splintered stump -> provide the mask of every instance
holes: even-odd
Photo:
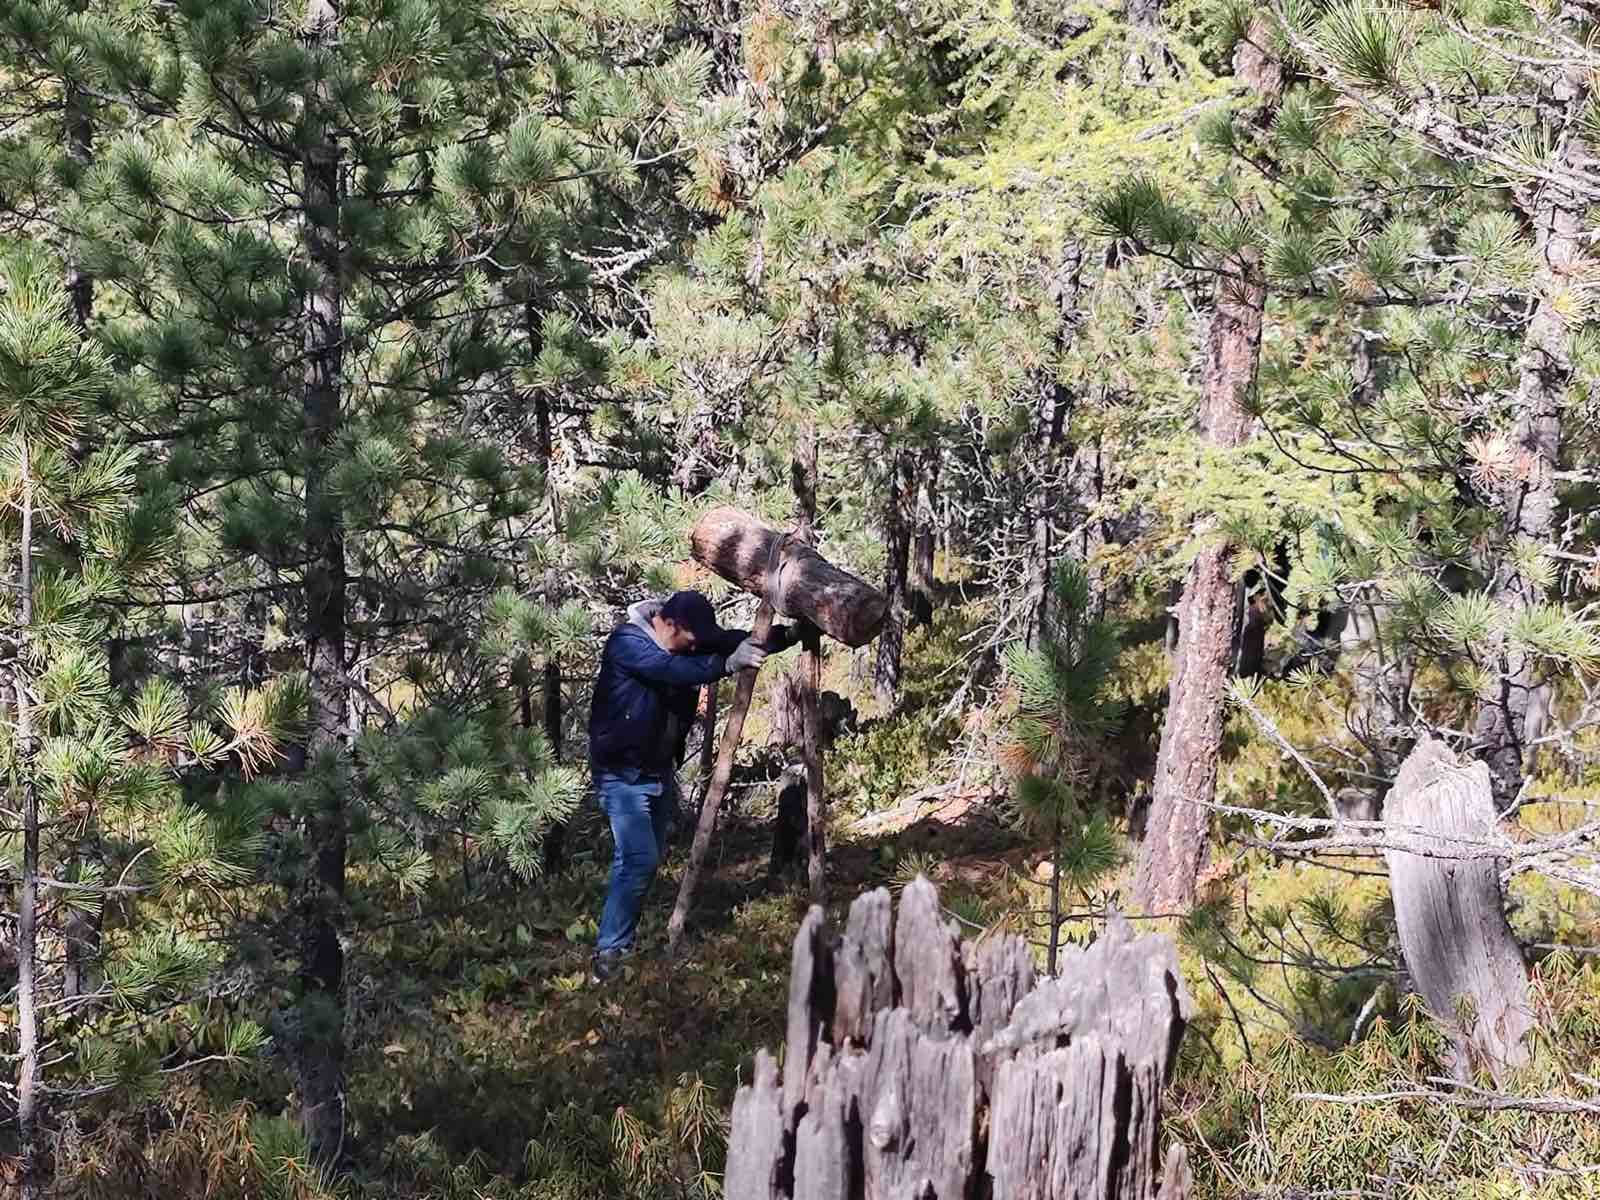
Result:
[[[794,945],[783,1074],[768,1051],[757,1053],[753,1081],[735,1096],[724,1193],[739,1200],[960,1200],[979,1195],[1011,1200],[1187,1200],[1193,1184],[1181,1144],[1158,1154],[1161,1097],[1190,1009],[1171,940],[1157,935],[1138,937],[1115,915],[1098,941],[1086,950],[1069,950],[1059,977],[1036,980],[1028,945],[1015,935],[993,935],[962,943],[941,915],[934,886],[921,878],[905,889],[891,926],[890,894],[881,888],[854,901],[842,939],[830,933],[820,907],[810,909]]]
[[[782,548],[776,582],[779,595],[769,595],[769,574],[774,565],[773,546],[783,533],[748,513],[726,506],[711,510],[697,523],[691,535],[691,551],[695,560],[725,579],[774,604],[785,615],[804,617],[832,638],[854,648],[872,641],[882,627],[888,603],[882,592],[858,578],[830,564],[811,547],[792,537]]]
[[[1523,956],[1506,918],[1498,879],[1503,861],[1492,853],[1498,836],[1488,767],[1480,761],[1465,765],[1439,740],[1425,737],[1406,759],[1384,803],[1386,857],[1400,943],[1406,966],[1435,1019],[1450,1033],[1454,1047],[1452,1072],[1466,1080],[1480,1064],[1497,1076],[1528,1061],[1525,1035],[1535,1025]]]

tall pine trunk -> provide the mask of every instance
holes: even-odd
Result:
[[[1132,899],[1146,911],[1187,909],[1192,903],[1207,847],[1210,802],[1214,799],[1224,720],[1225,691],[1240,614],[1241,592],[1229,576],[1230,547],[1212,539],[1191,563],[1178,607],[1169,700],[1158,753],[1152,799],[1136,867]],[[1224,449],[1240,446],[1249,439],[1255,422],[1245,406],[1258,369],[1265,296],[1260,250],[1247,245],[1225,262],[1215,284],[1214,312],[1207,337],[1199,418],[1200,433],[1210,445]],[[1282,65],[1270,52],[1272,29],[1269,17],[1258,16],[1234,52],[1234,74],[1255,90],[1259,102],[1252,118],[1263,127],[1269,123],[1284,89]]]
[[[1038,488],[1031,543],[1033,560],[1028,585],[1036,597],[1034,611],[1030,616],[1025,637],[1031,646],[1048,633],[1052,593],[1051,578],[1057,552],[1056,525],[1070,525],[1079,513],[1076,494],[1064,493],[1063,483],[1073,484],[1069,462],[1077,457],[1064,450],[1073,400],[1072,391],[1060,380],[1053,366],[1071,347],[1081,320],[1083,249],[1079,242],[1069,241],[1063,249],[1060,260],[1049,281],[1049,291],[1054,298],[1060,318],[1052,343],[1052,367],[1041,401],[1037,424],[1037,442],[1042,485]]]
[[[826,904],[825,864],[826,860],[826,803],[819,726],[819,698],[821,657],[820,632],[809,627],[804,634],[801,654],[796,668],[801,712],[801,746],[806,785],[806,814],[809,892],[813,904]],[[796,522],[799,536],[809,544],[816,543],[818,452],[818,439],[814,421],[806,421],[799,432],[791,474],[796,503]]]
[[[907,622],[907,604],[911,530],[910,506],[915,493],[915,484],[911,477],[911,460],[905,451],[893,451],[889,474],[884,529],[887,556],[885,590],[889,603],[879,642],[875,674],[875,691],[880,702],[887,708],[893,707],[899,696],[903,645]]]
[[[346,566],[342,510],[331,481],[332,457],[341,426],[343,346],[339,227],[340,201],[340,152],[332,131],[330,71],[337,46],[340,15],[337,0],[310,0],[306,14],[306,39],[318,58],[316,78],[306,97],[303,201],[306,259],[311,282],[305,295],[303,422],[307,466],[305,492],[305,647],[309,676],[307,765],[311,772],[305,823],[307,863],[299,900],[301,939],[298,1086],[301,1121],[313,1162],[331,1167],[340,1155],[344,1131],[343,954],[337,929],[345,885],[346,829],[341,774],[337,767],[346,734],[347,691],[345,681]]]
[[[23,856],[17,927],[17,1006],[19,1063],[17,1105],[22,1200],[31,1200],[44,1194],[40,1178],[41,1037],[38,962],[38,934],[40,862],[40,830],[36,764],[36,746],[29,681],[28,658],[33,615],[32,586],[32,501],[31,474],[25,466],[22,480],[19,591],[20,615],[13,680],[16,721],[17,771],[21,785]]]
[[[99,985],[102,909],[98,904],[88,911],[76,905],[66,905],[63,925],[65,962],[62,994],[68,1001],[91,995]],[[86,96],[76,84],[68,80],[64,90],[63,107],[67,155],[77,172],[87,171],[93,158],[93,126]],[[73,319],[80,332],[86,335],[94,299],[94,281],[79,259],[75,243],[69,242],[65,281]],[[89,873],[91,866],[104,859],[97,824],[92,813],[80,840],[67,854],[66,877],[76,880]]]
[[[1553,181],[1545,181],[1535,193],[1531,207],[1539,265],[1536,281],[1539,300],[1525,335],[1510,441],[1518,457],[1515,471],[1499,489],[1504,546],[1490,589],[1507,625],[1544,598],[1538,584],[1520,574],[1513,551],[1519,543],[1545,547],[1556,535],[1558,498],[1556,478],[1562,435],[1560,407],[1574,375],[1570,341],[1582,317],[1573,309],[1571,270],[1579,260],[1587,201],[1570,194]],[[1536,737],[1549,701],[1534,655],[1509,648],[1489,660],[1494,674],[1481,695],[1473,729],[1490,772],[1496,808],[1503,811],[1519,793],[1532,738]],[[1595,164],[1577,115],[1586,107],[1591,91],[1587,73],[1577,69],[1556,82],[1555,93],[1570,115],[1559,135],[1559,164],[1575,177],[1591,171]]]
[[[912,547],[910,579],[910,603],[915,621],[920,624],[931,623],[937,600],[935,565],[937,515],[936,500],[941,461],[940,451],[934,447],[924,455],[922,477],[917,491],[916,524]]]
[[[1160,742],[1152,800],[1136,871],[1133,899],[1146,911],[1185,909],[1191,904],[1206,850],[1210,803],[1214,797],[1224,720],[1225,692],[1240,613],[1240,590],[1230,575],[1231,547],[1210,540],[1190,565],[1178,614],[1178,637],[1167,712]],[[1209,444],[1221,448],[1237,447],[1249,440],[1254,420],[1244,405],[1257,369],[1265,295],[1259,251],[1249,246],[1233,256],[1218,279],[1214,312],[1207,341],[1200,418],[1201,433]]]
[[[544,487],[551,537],[560,535],[560,513],[554,477],[555,465],[555,448],[550,398],[547,389],[537,386],[533,391],[537,450],[544,475]],[[563,728],[564,720],[561,663],[553,652],[547,652],[542,669],[542,711],[545,736],[555,762],[563,761]],[[554,823],[546,834],[543,850],[546,871],[560,872],[565,864],[566,824]],[[530,360],[536,358],[542,349],[542,329],[539,312],[531,299],[524,306]],[[546,569],[543,582],[543,599],[547,607],[555,608],[561,600],[561,583],[558,571],[553,567]]]

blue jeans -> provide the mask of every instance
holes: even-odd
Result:
[[[665,853],[667,831],[678,801],[676,782],[669,773],[665,778],[644,776],[634,769],[596,772],[595,780],[599,801],[612,829],[615,851],[597,941],[597,952],[613,954],[626,952],[632,946],[643,902]]]

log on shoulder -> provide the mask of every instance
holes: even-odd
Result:
[[[1497,1075],[1525,1064],[1529,1054],[1524,1038],[1535,1022],[1522,952],[1506,919],[1498,874],[1504,862],[1493,854],[1499,836],[1488,768],[1481,762],[1464,764],[1439,740],[1425,737],[1410,753],[1385,801],[1386,857],[1401,948],[1410,973],[1434,1017],[1450,1032],[1455,1048],[1451,1069],[1465,1079],[1481,1064]]]
[[[882,628],[888,601],[881,591],[831,564],[812,548],[793,538],[784,546],[777,589],[782,595],[768,596],[768,573],[773,543],[782,533],[757,517],[726,505],[707,512],[691,533],[691,550],[695,560],[729,581],[771,602],[787,615],[805,618],[831,637],[853,648],[869,643]]]

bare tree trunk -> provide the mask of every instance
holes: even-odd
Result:
[[[1201,529],[1211,536],[1190,566],[1178,611],[1173,673],[1144,840],[1140,847],[1133,888],[1134,903],[1149,912],[1190,907],[1207,848],[1208,805],[1214,798],[1224,719],[1225,690],[1239,618],[1240,593],[1229,575],[1230,547],[1215,540],[1215,530]],[[1207,443],[1220,448],[1239,447],[1250,438],[1255,422],[1245,405],[1258,368],[1265,298],[1260,250],[1247,245],[1225,262],[1216,282],[1213,315],[1206,342],[1199,427]],[[1253,88],[1259,101],[1253,119],[1266,124],[1282,95],[1282,65],[1268,53],[1272,32],[1269,17],[1258,16],[1234,53],[1234,74]]]
[[[344,1127],[343,954],[337,929],[345,890],[346,827],[339,764],[346,734],[348,697],[345,679],[346,571],[343,518],[340,501],[331,484],[332,455],[341,427],[343,344],[339,231],[340,151],[331,129],[331,94],[323,73],[337,52],[340,15],[338,0],[309,0],[305,18],[306,40],[323,65],[307,96],[304,172],[305,250],[310,281],[305,296],[304,436],[306,441],[305,532],[308,564],[305,571],[306,655],[309,674],[307,767],[311,776],[304,828],[308,861],[298,903],[301,933],[300,994],[297,1057],[300,1118],[313,1162],[321,1166],[335,1165],[342,1149]]]
[[[941,455],[939,449],[932,449],[924,457],[923,477],[918,488],[917,515],[911,565],[911,603],[914,621],[919,624],[931,623],[937,600],[937,585],[935,569],[935,552],[937,515],[936,500]]]
[[[63,926],[65,962],[63,981],[63,999],[72,1000],[92,994],[98,988],[103,907],[97,904],[87,912],[74,905],[66,905]],[[70,80],[65,84],[63,100],[67,154],[76,171],[87,171],[93,160],[93,125],[86,95]],[[94,281],[78,257],[76,241],[71,239],[65,273],[65,283],[74,322],[85,336],[94,301]],[[103,858],[97,816],[91,813],[79,842],[67,852],[65,866],[68,879],[80,879]]]
[[[1103,566],[1095,562],[1096,554],[1106,545],[1108,539],[1105,520],[1097,514],[1104,497],[1105,451],[1102,438],[1097,434],[1094,439],[1077,445],[1067,469],[1067,485],[1072,517],[1079,522],[1077,536],[1072,540],[1071,551],[1083,565],[1089,584],[1090,597],[1088,615],[1097,620],[1104,615],[1106,600]]]
[[[1035,610],[1029,621],[1026,641],[1033,646],[1049,629],[1052,573],[1055,554],[1053,525],[1059,516],[1058,509],[1061,497],[1056,475],[1061,465],[1059,452],[1072,397],[1063,385],[1052,382],[1045,405],[1045,415],[1040,424],[1040,456],[1044,485],[1037,494],[1032,542],[1033,562],[1029,589],[1036,595]]]
[[[1556,479],[1561,445],[1561,404],[1574,375],[1570,344],[1575,324],[1583,319],[1571,310],[1570,273],[1580,255],[1587,201],[1564,192],[1555,182],[1541,183],[1531,213],[1540,265],[1535,281],[1540,298],[1525,335],[1511,441],[1521,461],[1499,492],[1504,543],[1491,590],[1507,624],[1544,598],[1536,583],[1520,575],[1513,552],[1518,543],[1544,546],[1554,541],[1558,500]],[[1526,762],[1530,708],[1542,712],[1541,684],[1535,655],[1507,648],[1493,664],[1498,673],[1480,697],[1474,730],[1490,769],[1496,804],[1503,810],[1519,793]],[[1559,161],[1563,169],[1576,175],[1592,168],[1594,160],[1577,116],[1590,99],[1589,73],[1579,69],[1557,82],[1556,93],[1572,115],[1559,136]]]
[[[29,682],[28,659],[33,612],[31,545],[33,508],[30,472],[23,466],[19,581],[20,625],[13,678],[18,762],[22,796],[23,856],[17,927],[17,995],[19,1067],[17,1101],[22,1200],[34,1200],[44,1194],[40,1177],[39,1115],[42,1088],[40,1054],[42,1041],[39,1009],[38,932],[40,861],[40,830],[36,765],[36,746]]]
[[[1427,737],[1409,754],[1387,798],[1383,815],[1392,843],[1416,848],[1386,850],[1397,927],[1406,966],[1434,1017],[1450,1034],[1455,1046],[1451,1067],[1458,1079],[1470,1080],[1482,1066],[1498,1077],[1527,1063],[1529,1049],[1524,1039],[1535,1023],[1525,964],[1505,914],[1499,878],[1503,862],[1493,858],[1450,859],[1442,856],[1466,841],[1482,842],[1495,836],[1497,823],[1488,770],[1481,761],[1463,766],[1443,743]]]
[[[826,903],[826,800],[819,730],[819,700],[821,657],[820,631],[807,625],[797,668],[801,721],[801,749],[806,785],[806,818],[808,857],[808,880],[812,904]],[[817,502],[816,492],[818,441],[814,423],[808,420],[799,433],[792,470],[798,537],[814,547],[816,540]]]
[[[909,457],[902,451],[894,453],[889,475],[884,527],[887,556],[885,590],[889,603],[879,643],[874,682],[878,700],[887,707],[893,707],[899,696],[903,646],[907,620],[907,592],[910,546],[910,506],[914,493]]]
[[[1184,909],[1191,904],[1207,846],[1208,806],[1214,795],[1223,730],[1225,692],[1239,618],[1240,590],[1229,574],[1231,548],[1211,537],[1190,566],[1178,615],[1178,642],[1149,815],[1139,855],[1133,893],[1135,903],[1148,911]],[[1259,251],[1249,246],[1235,255],[1218,281],[1214,313],[1208,338],[1200,419],[1201,432],[1210,444],[1224,448],[1241,446],[1250,437],[1254,421],[1244,404],[1254,380],[1259,354],[1265,294]]]
[[[533,388],[537,450],[544,474],[544,488],[551,536],[560,536],[561,516],[555,477],[555,449],[550,398],[545,387]],[[564,720],[561,663],[553,653],[547,653],[542,670],[542,707],[544,732],[555,762],[562,762]],[[565,865],[566,824],[560,823],[552,825],[546,836],[543,849],[546,872],[560,872]],[[523,306],[531,359],[537,356],[543,345],[541,317],[531,298]],[[562,592],[559,574],[553,567],[546,570],[543,585],[543,599],[548,608],[559,604]]]
[[[1079,492],[1084,481],[1079,466],[1080,453],[1068,444],[1068,422],[1075,399],[1071,390],[1056,378],[1053,364],[1039,420],[1039,460],[1043,483],[1038,492],[1039,506],[1035,514],[1033,587],[1037,593],[1037,610],[1029,624],[1027,639],[1030,645],[1049,630],[1054,565],[1060,549],[1077,551],[1086,568],[1090,546],[1086,537],[1076,546],[1057,547],[1054,532],[1058,525],[1070,529],[1081,516],[1087,530],[1090,505]],[[1053,347],[1056,358],[1064,356],[1072,345],[1083,316],[1081,309],[1084,256],[1082,244],[1075,241],[1068,243],[1048,287],[1060,314]]]

